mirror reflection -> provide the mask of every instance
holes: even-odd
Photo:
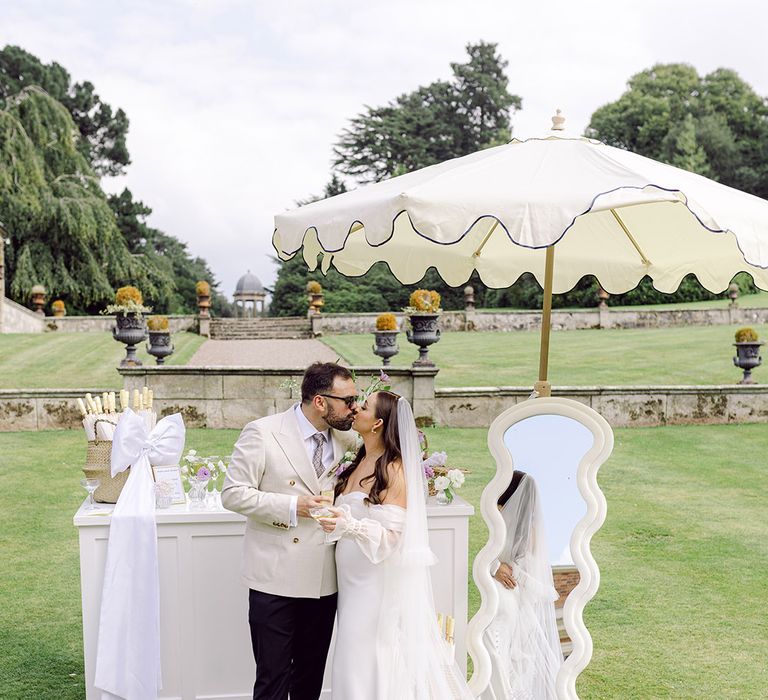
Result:
[[[483,700],[556,699],[556,676],[571,650],[571,641],[563,623],[562,610],[566,599],[580,579],[571,554],[570,541],[574,528],[586,513],[586,502],[578,490],[577,473],[580,461],[593,444],[594,437],[590,430],[576,420],[558,415],[536,415],[521,420],[504,431],[504,442],[515,467],[511,481],[497,500],[506,530],[504,545],[491,571],[498,594],[498,608],[491,624],[484,633],[484,642],[492,661],[492,673],[490,685],[482,696]]]

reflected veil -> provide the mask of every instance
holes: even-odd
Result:
[[[492,569],[505,565],[511,568],[516,585],[511,589],[494,579],[499,598],[497,615],[484,634],[484,642],[492,660],[493,669],[490,684],[482,696],[484,700],[555,700],[557,675],[563,662],[554,605],[559,595],[554,588],[541,505],[535,480],[528,474],[516,470],[509,486],[498,500],[507,533],[503,549]]]

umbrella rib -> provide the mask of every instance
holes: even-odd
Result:
[[[652,263],[645,255],[621,218],[615,209],[611,208],[610,211],[615,219],[639,254],[644,265],[650,266]]]
[[[473,254],[475,258],[479,257],[484,246],[487,242],[492,234],[495,230],[499,223],[498,219],[495,219],[493,225],[485,236],[477,249]]]

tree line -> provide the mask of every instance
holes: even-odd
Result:
[[[51,298],[63,298],[71,313],[92,313],[104,307],[117,287],[133,283],[141,288],[148,303],[161,313],[187,313],[195,311],[195,281],[206,278],[214,286],[213,314],[228,315],[231,310],[205,260],[191,255],[184,241],[146,224],[152,209],[126,189],[114,196],[104,193],[99,178],[123,174],[131,163],[126,141],[130,121],[125,112],[102,101],[91,82],[74,83],[67,70],[56,62],[45,64],[24,49],[8,45],[0,51],[0,220],[10,240],[6,253],[7,295],[24,304],[34,283],[46,285]],[[686,64],[656,65],[631,77],[623,96],[593,112],[586,135],[697,173],[761,197],[768,197],[768,102],[731,70],[719,69],[703,76]],[[505,62],[495,43],[481,42],[466,45],[466,61],[451,63],[451,76],[403,94],[383,106],[368,107],[351,119],[335,140],[330,178],[322,194],[299,203],[339,194],[351,186],[364,185],[507,142],[511,137],[510,117],[523,106],[523,98],[510,91]],[[402,286],[382,262],[360,278],[347,279],[331,268],[327,276],[307,270],[298,257],[288,262],[279,261],[270,310],[271,315],[303,315],[306,311],[305,286],[311,278],[324,286],[326,312],[377,311],[404,307],[413,288],[432,287],[440,293],[447,310],[464,306],[463,287],[449,288],[432,268],[417,285]],[[532,275],[524,275],[508,289],[489,289],[474,274],[470,280],[478,307],[540,308],[543,292]],[[611,303],[624,304],[713,299],[690,275],[674,295],[659,294],[647,279],[628,293],[612,297]],[[589,306],[597,304],[598,282],[587,276],[568,293],[555,296],[554,306]],[[755,290],[747,274],[737,278],[743,292]]]

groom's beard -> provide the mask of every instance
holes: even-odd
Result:
[[[337,430],[346,431],[350,430],[354,419],[354,413],[351,413],[347,416],[343,417],[336,413],[329,403],[328,413],[324,417],[324,419],[329,426]]]

